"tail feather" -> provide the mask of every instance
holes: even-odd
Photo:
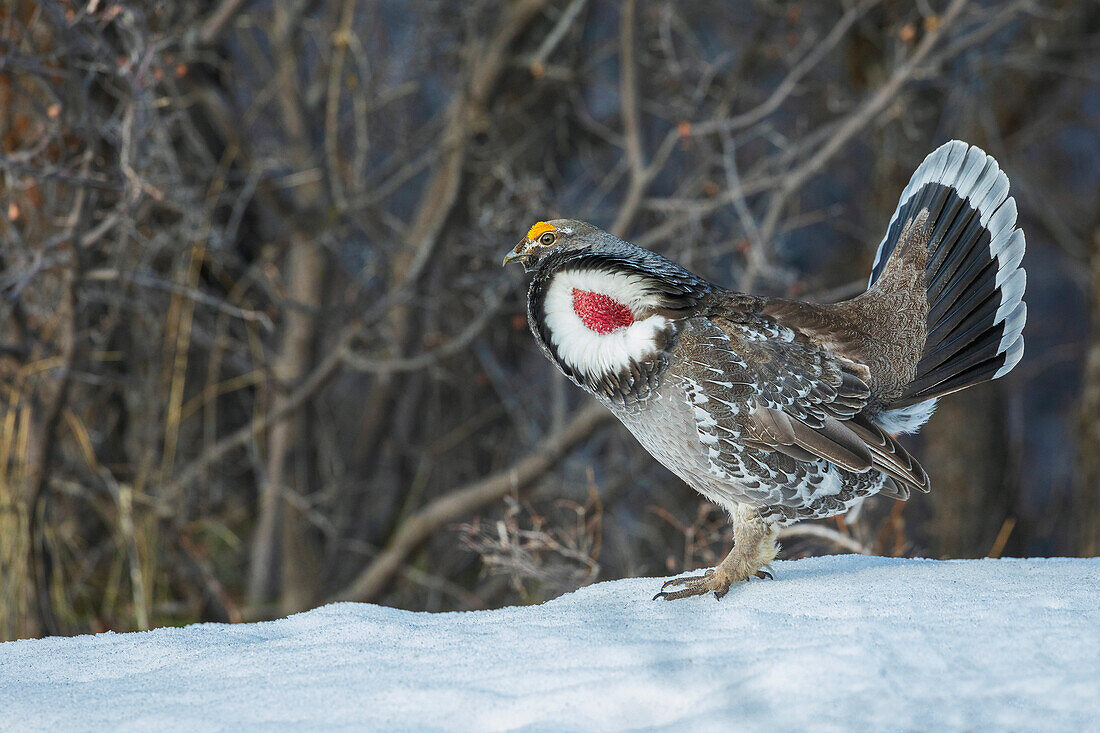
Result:
[[[934,331],[943,329],[950,326],[952,322],[944,318],[948,311],[966,310],[974,307],[984,299],[1003,286],[1008,279],[1016,276],[1024,271],[1018,269],[1024,253],[1023,233],[1016,229],[1011,235],[1012,241],[1007,244],[1004,261],[999,258],[997,268],[985,267],[959,283],[948,296],[939,298],[929,309],[928,321],[935,324]],[[1012,287],[1023,287],[1024,283],[1013,283]]]
[[[1017,208],[1009,193],[1009,182],[995,160],[978,148],[953,140],[930,154],[914,174],[904,192],[877,253],[869,285],[876,283],[892,257],[910,257],[905,251],[911,241],[926,242],[926,253],[915,261],[922,263],[928,309],[925,326],[925,343],[913,377],[900,396],[880,414],[877,423],[893,432],[912,432],[930,417],[936,398],[974,384],[1003,376],[1017,364],[1024,353],[1022,332],[1027,315],[1023,299],[1027,273],[1020,267],[1025,249],[1024,233],[1016,228]],[[921,230],[922,237],[902,236],[914,226]]]
[[[973,342],[963,343],[956,347],[955,351],[946,350],[935,355],[936,359],[922,359],[918,366],[918,376],[910,384],[909,390],[919,396],[929,389],[940,385],[947,380],[973,367],[983,364],[989,360],[985,353],[997,345],[999,338],[995,332],[985,332]]]

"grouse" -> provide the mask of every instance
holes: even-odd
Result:
[[[1024,233],[1016,227],[1017,211],[1007,178],[994,159],[978,148],[953,140],[928,155],[909,181],[878,248],[867,290],[851,300],[826,305],[738,293],[710,282],[659,255],[578,220],[537,222],[503,262],[519,261],[533,277],[528,290],[528,322],[540,348],[565,376],[606,405],[656,459],[704,496],[726,509],[732,517],[735,545],[726,558],[706,574],[670,579],[655,597],[671,600],[712,592],[720,599],[735,582],[771,575],[765,568],[776,556],[778,529],[799,520],[837,516],[877,493],[901,500],[930,488],[927,474],[894,436],[917,431],[930,417],[940,396],[1005,375],[1022,359],[1025,312]]]

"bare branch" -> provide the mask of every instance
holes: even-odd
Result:
[[[821,524],[801,524],[784,528],[780,532],[780,539],[810,537],[827,540],[852,553],[868,555],[873,554],[872,550],[866,547],[850,536]]]
[[[374,597],[384,589],[386,584],[408,556],[438,529],[465,516],[488,503],[498,500],[510,491],[520,490],[545,473],[579,443],[586,439],[595,428],[608,421],[611,415],[602,405],[592,403],[581,409],[559,430],[547,436],[534,451],[505,469],[482,479],[447,492],[405,520],[384,549],[351,583],[332,597],[332,601],[366,601]]]
[[[760,228],[760,239],[770,245],[780,217],[790,196],[804,185],[809,178],[818,172],[858,133],[865,127],[889,104],[905,83],[911,79],[922,62],[926,58],[942,36],[945,28],[950,28],[968,0],[953,0],[941,19],[927,32],[908,59],[895,70],[884,84],[853,113],[844,119],[840,126],[808,160],[785,175],[778,190],[772,197]],[[755,277],[755,272],[752,278],[747,277],[739,284],[742,290],[751,290]]]

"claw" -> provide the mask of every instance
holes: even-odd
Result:
[[[774,580],[774,577],[770,570],[765,569],[761,569],[755,573],[755,576],[760,579]]]
[[[663,590],[671,586],[686,585],[690,585],[701,582],[712,576],[715,572],[713,568],[706,570],[702,576],[682,576],[670,579],[664,582],[661,587]]]
[[[728,592],[729,584],[716,581],[714,569],[709,569],[706,573],[700,576],[686,576],[672,579],[662,584],[662,590],[654,596],[653,600],[661,599],[670,601],[685,598],[704,595],[713,591],[716,598],[720,600]],[[683,586],[682,590],[668,591],[664,589],[676,585]]]
[[[660,592],[654,596],[653,601],[659,598],[663,600],[669,601],[696,596],[704,594],[707,591],[696,586],[685,588],[687,589],[671,592]]]

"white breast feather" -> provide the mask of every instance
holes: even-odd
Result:
[[[572,368],[590,375],[598,375],[618,371],[629,364],[631,360],[640,361],[654,351],[655,338],[669,323],[668,319],[657,314],[605,334],[600,334],[589,329],[574,310],[573,289],[604,294],[629,308],[636,315],[656,301],[642,276],[587,270],[565,270],[555,275],[547,290],[544,304],[546,324],[553,344],[562,360]]]

